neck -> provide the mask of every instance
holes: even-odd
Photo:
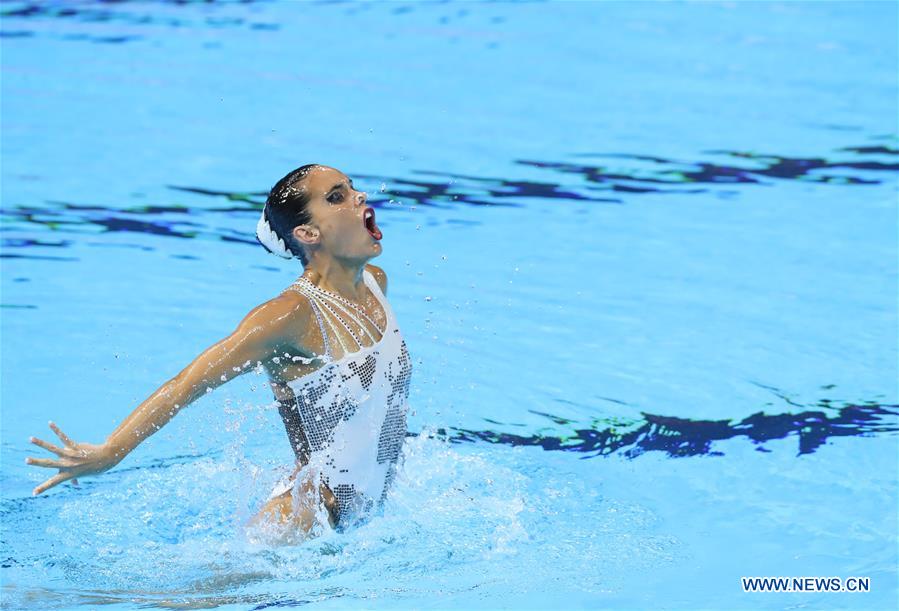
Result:
[[[338,294],[352,301],[358,301],[363,298],[364,290],[362,275],[365,265],[365,261],[353,260],[343,260],[332,257],[315,257],[309,261],[302,275],[321,288]]]

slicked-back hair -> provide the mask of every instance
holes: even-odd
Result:
[[[308,259],[302,245],[296,241],[292,234],[293,229],[297,226],[310,223],[312,219],[307,207],[309,200],[307,192],[301,188],[301,184],[310,170],[319,164],[307,164],[293,170],[278,181],[270,191],[265,204],[265,215],[273,231],[282,239],[293,254],[300,259],[303,266],[307,265]]]

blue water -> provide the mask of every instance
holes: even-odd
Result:
[[[895,609],[899,586],[897,549],[899,410],[897,358],[897,194],[899,167],[897,4],[888,2],[718,3],[330,3],[20,2],[2,2],[2,481],[2,596],[9,609],[331,608]],[[265,380],[252,372],[195,402],[108,473],[32,497],[31,490],[55,472],[24,464],[24,457],[47,454],[27,441],[31,434],[51,441],[50,418],[76,440],[98,443],[142,400],[294,279],[301,269],[264,252],[252,235],[266,192],[286,172],[310,161],[338,167],[369,192],[385,237],[377,263],[389,273],[389,297],[415,362],[405,466],[381,515],[359,529],[290,547],[267,547],[245,539],[240,524],[256,512],[293,455]],[[868,593],[743,593],[740,576],[863,576],[871,579]]]

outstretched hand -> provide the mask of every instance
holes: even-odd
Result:
[[[78,484],[76,477],[100,473],[114,466],[118,462],[105,444],[99,445],[73,442],[52,420],[49,425],[63,443],[64,447],[59,447],[35,437],[28,439],[32,443],[58,455],[59,459],[39,458],[26,457],[25,463],[50,468],[58,468],[59,472],[38,486],[33,491],[33,495],[37,495],[56,485],[71,479],[74,484]]]

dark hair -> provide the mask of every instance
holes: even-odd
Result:
[[[319,164],[306,164],[292,171],[278,181],[271,189],[266,201],[264,213],[273,231],[284,241],[291,253],[300,258],[303,266],[307,265],[308,259],[301,245],[293,237],[292,230],[299,225],[311,223],[311,215],[307,208],[309,197],[304,189],[299,188],[300,184],[305,178],[309,170]]]

